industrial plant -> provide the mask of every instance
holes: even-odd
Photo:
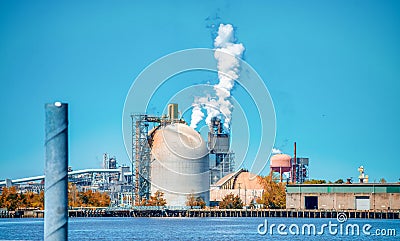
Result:
[[[255,177],[251,180],[250,176],[256,176],[243,169],[235,170],[234,152],[230,149],[231,137],[229,128],[224,127],[223,121],[217,117],[212,117],[208,127],[207,143],[196,130],[187,125],[186,121],[179,117],[178,104],[168,104],[166,115],[154,116],[142,113],[136,114],[131,114],[131,166],[118,166],[116,157],[104,154],[102,169],[68,170],[69,182],[75,184],[80,192],[89,190],[108,193],[111,199],[111,205],[115,207],[129,207],[141,205],[158,191],[163,192],[168,206],[185,207],[189,194],[201,199],[209,206],[218,206],[218,202],[227,194],[232,193],[239,196],[246,205],[262,197],[263,189]],[[284,154],[273,155],[270,160],[270,171],[279,173],[280,182],[303,183],[308,177],[308,169],[309,159],[296,157],[296,145],[294,157]],[[0,183],[5,186],[19,185],[21,191],[32,191],[38,193],[44,189],[44,176],[32,177],[12,180],[8,179]]]
[[[234,153],[230,148],[230,135],[229,130],[223,128],[223,122],[217,117],[212,118],[209,128],[207,143],[199,133],[178,116],[178,104],[168,104],[168,115],[158,116],[153,116],[146,114],[131,114],[132,134],[131,138],[132,142],[131,150],[132,158],[131,166],[118,166],[116,157],[111,157],[105,153],[103,157],[103,165],[101,169],[87,169],[74,171],[70,168],[68,174],[69,182],[75,184],[80,192],[89,190],[109,193],[111,200],[111,205],[117,207],[126,207],[137,206],[149,199],[151,195],[162,190],[168,206],[186,206],[187,196],[192,195],[201,198],[208,206],[210,201],[210,185],[214,185],[222,178],[235,171]],[[44,175],[13,180],[9,179],[0,182],[0,186],[8,186],[18,185],[22,192],[32,191],[38,193],[44,189]]]
[[[245,207],[263,208],[254,201],[262,199],[265,189],[253,174],[244,169],[235,169],[234,153],[230,148],[231,136],[229,128],[224,128],[224,123],[219,117],[213,117],[208,125],[207,141],[194,129],[187,125],[186,121],[179,116],[178,104],[168,104],[167,114],[162,116],[154,116],[146,114],[131,114],[131,166],[118,165],[116,157],[104,153],[102,168],[96,169],[73,170],[69,167],[68,174],[68,181],[76,185],[78,191],[106,192],[110,197],[111,201],[110,206],[129,209],[143,205],[154,195],[161,191],[170,210],[187,207],[187,201],[189,196],[202,199],[208,207],[216,207],[227,194],[233,194],[241,199]],[[344,183],[328,183],[320,184],[306,183],[309,179],[309,157],[297,157],[297,147],[295,142],[293,155],[280,153],[270,156],[270,172],[276,182],[284,184],[286,188],[286,210],[393,210],[399,210],[400,190],[400,184],[370,183],[363,166],[358,167],[359,174],[358,183],[353,183],[350,178]],[[21,192],[33,192],[38,193],[44,189],[44,175],[13,180],[7,179],[0,182],[0,186],[8,187],[17,185]]]

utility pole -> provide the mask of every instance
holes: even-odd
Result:
[[[247,206],[247,189],[245,185],[245,206]]]
[[[59,102],[45,104],[45,200],[44,231],[44,241],[64,241],[68,240],[68,104]]]
[[[240,198],[241,198],[240,191],[241,187],[241,183],[238,183],[239,195],[238,193],[239,197]]]

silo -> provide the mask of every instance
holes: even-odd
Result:
[[[185,124],[179,123],[174,123],[165,126],[161,126],[151,134],[152,138],[151,163],[151,191],[153,195],[158,190],[163,191],[168,206],[185,206],[189,193],[201,197],[208,206],[209,198],[209,165],[208,150],[205,142],[198,132]]]

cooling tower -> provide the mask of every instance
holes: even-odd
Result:
[[[204,141],[198,132],[185,124],[179,123],[175,123],[164,126],[160,126],[152,135],[151,168],[151,191],[153,195],[158,190],[163,192],[168,206],[186,206],[187,196],[190,194],[201,197],[208,206],[209,200],[209,165],[208,150]]]

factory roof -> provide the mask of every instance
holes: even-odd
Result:
[[[400,183],[354,183],[352,184],[290,184],[286,186],[286,192],[289,193],[400,193]]]
[[[240,189],[238,188],[245,189],[263,189],[263,188],[259,182],[259,177],[255,174],[249,172],[243,169],[241,169],[237,171],[229,174],[220,179],[215,185],[217,187],[221,189]]]

